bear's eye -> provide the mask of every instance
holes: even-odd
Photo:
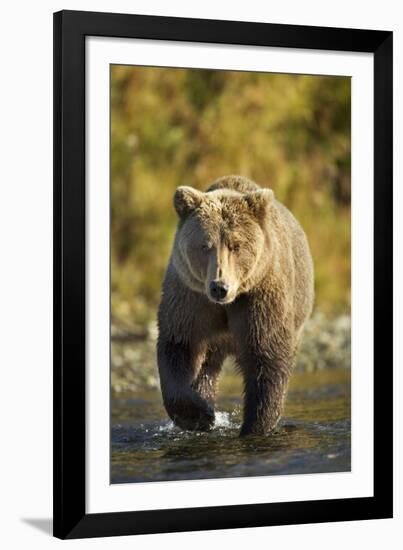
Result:
[[[240,244],[238,243],[234,244],[232,247],[232,251],[237,252],[241,251],[240,250]]]

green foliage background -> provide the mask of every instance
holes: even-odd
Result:
[[[350,78],[338,77],[122,66],[111,66],[111,165],[112,239],[111,243],[112,287],[112,315],[139,327],[155,319],[161,284],[176,225],[176,216],[172,206],[172,197],[176,186],[187,184],[203,190],[218,177],[230,174],[242,174],[275,191],[276,197],[287,205],[300,221],[308,236],[315,264],[316,307],[329,316],[350,310]]]

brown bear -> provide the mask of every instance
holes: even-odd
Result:
[[[214,425],[214,403],[218,378],[225,356],[234,355],[244,380],[244,414],[241,434],[267,434],[273,430],[280,419],[289,378],[304,324],[310,315],[313,304],[313,264],[305,233],[288,209],[275,199],[272,190],[260,188],[257,184],[241,176],[226,176],[213,183],[205,193],[187,186],[178,187],[174,196],[174,204],[179,220],[171,255],[165,276],[159,312],[158,362],[163,402],[170,418],[182,429],[209,431]]]

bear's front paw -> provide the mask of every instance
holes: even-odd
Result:
[[[240,437],[251,436],[265,436],[269,435],[274,432],[277,426],[278,421],[274,422],[262,423],[244,423],[241,428]]]
[[[182,396],[165,402],[166,409],[170,417],[177,426],[184,430],[199,431],[210,431],[213,429],[215,420],[215,414],[213,408],[206,402],[204,400],[196,403],[195,400],[190,397],[184,397]]]

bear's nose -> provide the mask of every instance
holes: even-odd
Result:
[[[210,291],[211,295],[215,300],[219,301],[223,300],[226,296],[228,292],[229,287],[225,283],[217,281],[212,281],[210,284]]]

